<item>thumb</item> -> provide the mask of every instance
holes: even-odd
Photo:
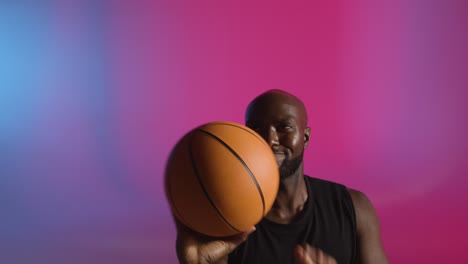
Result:
[[[248,236],[256,230],[255,226],[252,227],[252,228],[240,234],[234,236],[229,239],[223,241],[226,247],[226,248],[229,252],[230,253],[246,240],[247,240]]]
[[[201,251],[201,257],[209,263],[216,262],[236,249],[239,245],[243,243],[252,232],[255,231],[255,227],[252,227],[251,229],[245,232],[226,239],[222,239],[213,241],[205,246]]]

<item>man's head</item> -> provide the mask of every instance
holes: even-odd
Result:
[[[307,113],[304,105],[298,98],[291,94],[280,90],[270,90],[259,95],[248,105],[245,116],[245,121],[246,125],[254,130],[262,136],[271,147],[274,153],[280,169],[280,175],[282,179],[289,177],[301,167],[303,159],[303,152],[309,141],[310,133],[310,129],[307,125]]]

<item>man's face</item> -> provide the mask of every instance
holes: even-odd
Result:
[[[249,109],[246,120],[246,125],[254,130],[262,136],[272,148],[280,170],[280,176],[283,179],[293,174],[299,168],[302,163],[303,157],[303,153],[305,146],[308,142],[309,136],[309,129],[305,127],[306,123],[304,111],[296,101],[289,97],[275,94],[266,97],[253,104]]]

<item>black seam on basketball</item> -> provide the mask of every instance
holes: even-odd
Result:
[[[234,227],[223,215],[214,203],[210,196],[209,195],[200,177],[195,161],[193,155],[192,149],[193,141],[193,137],[190,142],[189,149],[190,158],[194,172],[203,192],[210,203],[215,210],[218,214],[229,227],[236,231],[240,233],[241,231]]]
[[[270,148],[270,147],[266,141],[259,135],[256,132],[254,133],[251,131],[242,126],[231,123],[225,122],[215,122],[218,124],[228,125],[234,127],[239,128],[251,134],[261,141],[262,143],[266,145]]]
[[[263,193],[260,186],[257,181],[254,175],[248,166],[242,158],[227,144],[221,139],[215,135],[207,131],[200,129],[197,130],[210,136],[214,139],[218,141],[220,143],[232,153],[241,163],[249,174],[257,189],[260,195],[262,203],[262,216],[266,215],[265,214],[265,202]]]

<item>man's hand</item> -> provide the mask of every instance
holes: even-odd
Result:
[[[238,235],[224,238],[215,238],[206,236],[193,231],[185,226],[177,220],[175,220],[177,228],[177,238],[176,245],[177,255],[180,263],[200,264],[217,263],[227,263],[227,258],[230,253],[246,240],[249,234],[256,230],[254,226],[248,231]]]
[[[328,255],[321,250],[317,248],[313,247],[308,244],[304,244],[306,245],[297,245],[294,250],[294,255],[296,263],[301,264],[337,264],[336,260],[332,257]]]

